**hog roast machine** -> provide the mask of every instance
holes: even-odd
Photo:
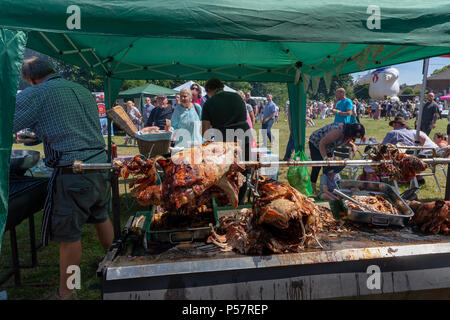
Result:
[[[131,216],[121,233],[100,263],[97,272],[102,281],[102,299],[284,299],[315,299],[368,296],[372,295],[384,298],[394,297],[411,298],[417,297],[450,298],[450,236],[417,234],[406,228],[368,229],[361,227],[359,231],[348,234],[324,233],[318,235],[323,248],[308,248],[304,252],[261,256],[247,256],[232,252],[221,252],[215,245],[202,242],[194,242],[165,245],[143,255],[134,255],[130,248],[142,239],[139,235],[140,216]],[[248,162],[242,164],[256,168],[266,166],[344,166],[379,165],[387,161],[357,160],[327,161],[297,161],[268,163]],[[110,164],[86,164],[77,161],[73,167],[75,173],[91,169],[109,169],[114,167]],[[450,159],[422,159],[428,164],[449,164]],[[219,211],[218,216],[226,215],[226,211]]]

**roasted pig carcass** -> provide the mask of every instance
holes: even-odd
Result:
[[[233,249],[243,254],[247,254],[252,249],[249,243],[249,235],[254,235],[255,231],[253,227],[252,216],[251,210],[247,209],[241,209],[241,210],[228,216],[222,217],[219,220],[220,226],[217,232],[211,227],[211,236],[208,236],[207,243],[213,243],[219,247],[223,251],[232,251]]]
[[[132,187],[131,194],[132,196],[137,198],[138,203],[142,205],[147,206],[153,203],[160,203],[162,194],[161,195],[160,186],[156,185],[157,179],[156,161],[149,159],[143,159],[143,157],[136,155],[138,156],[133,157],[131,161],[122,160],[115,160],[114,165],[120,168],[119,176],[127,179],[130,174],[138,177],[129,184],[130,189]]]
[[[388,214],[400,214],[397,208],[396,208],[387,200],[382,196],[377,194],[373,196],[350,196],[355,200],[363,206],[360,206],[348,200],[345,201],[346,205],[351,209],[361,211],[367,211]]]
[[[321,208],[299,192],[287,184],[263,177],[260,177],[257,188],[258,194],[252,210],[243,209],[236,213],[226,217],[221,218],[219,231],[212,230],[212,234],[207,241],[215,244],[225,251],[235,250],[243,254],[253,254],[298,252],[311,244],[314,239],[320,245],[316,236],[322,229],[322,218],[330,230],[335,228],[335,222],[331,212],[324,212],[328,209]]]
[[[244,176],[240,173],[246,169],[237,164],[239,148],[236,143],[208,143],[187,149],[174,155],[169,159],[160,158],[143,160],[137,155],[131,163],[123,162],[117,164],[121,167],[120,176],[127,177],[129,173],[141,176],[131,183],[130,187],[136,186],[132,191],[132,195],[136,197],[140,205],[161,205],[168,211],[172,212],[189,213],[190,208],[196,208],[209,202],[212,197],[220,196],[225,197],[233,207],[237,207],[238,201],[238,192],[244,181]],[[164,172],[161,184],[156,185],[156,163],[160,166]]]
[[[254,207],[257,211],[258,218],[257,223],[273,229],[275,233],[291,238],[292,235],[299,236],[301,240],[301,246],[306,240],[306,246],[314,239],[314,235],[321,231],[322,226],[316,204],[294,188],[285,183],[262,177],[258,184],[258,192],[261,196],[256,199]]]
[[[390,177],[390,179],[405,182],[412,180],[417,174],[423,171],[427,168],[427,164],[420,159],[414,156],[400,153],[397,147],[389,143],[384,145],[378,145],[377,152],[369,155],[373,161],[388,160],[392,160],[392,163],[387,163],[377,166],[376,171],[378,175]]]
[[[450,234],[450,201],[436,200],[438,201],[423,203],[416,201],[409,201],[407,202],[410,207],[414,212],[414,215],[412,219],[412,224],[417,225],[422,232],[429,232],[435,234],[441,233],[446,234]]]
[[[233,143],[208,143],[201,146],[193,147],[174,155],[171,159],[158,161],[164,171],[164,180],[162,184],[162,191],[163,197],[168,202],[164,204],[167,208],[171,207],[174,211],[184,207],[196,207],[212,197],[216,196],[225,195],[232,206],[236,208],[238,204],[238,193],[240,188],[244,182],[244,176],[240,173],[246,169],[237,164],[239,148],[237,144]]]

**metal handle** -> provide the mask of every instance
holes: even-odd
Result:
[[[339,196],[356,204],[362,207],[364,206],[359,203],[359,202],[354,199],[350,197],[344,193],[336,189],[335,190],[334,188],[333,193]]]
[[[169,234],[169,242],[172,244],[185,243],[189,243],[193,242],[194,238],[194,232],[189,230],[186,231],[174,232],[173,232]],[[188,241],[173,241],[172,236],[177,234],[180,233],[185,233],[188,232],[191,234],[191,239]]]
[[[372,219],[372,223],[373,225],[382,226],[388,226],[390,222],[388,217],[379,217],[373,216]]]

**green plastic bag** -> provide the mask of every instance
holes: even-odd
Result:
[[[287,178],[290,185],[299,191],[303,194],[309,197],[309,196],[313,195],[313,192],[311,184],[309,172],[307,167],[292,167],[288,169]],[[309,160],[304,151],[299,151],[295,153],[294,158],[295,161],[309,161]]]

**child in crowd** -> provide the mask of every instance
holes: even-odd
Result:
[[[363,168],[363,172],[358,178],[359,181],[367,181],[380,182],[380,178],[375,174],[375,169],[370,166],[366,166]]]
[[[363,169],[363,173],[359,176],[357,180],[362,181],[368,181],[379,182],[381,181],[379,176],[377,174],[376,176],[375,170],[373,167],[369,166],[365,166]],[[367,187],[372,188],[375,186],[369,183]]]
[[[447,136],[442,133],[435,133],[434,137],[433,138],[434,143],[436,143],[441,149],[447,147],[448,145]]]
[[[337,185],[336,181],[340,179],[340,175],[332,170],[331,170],[321,176],[319,189],[320,187],[320,193],[319,197],[323,200],[338,200],[338,199],[333,193],[334,189],[336,189]]]

